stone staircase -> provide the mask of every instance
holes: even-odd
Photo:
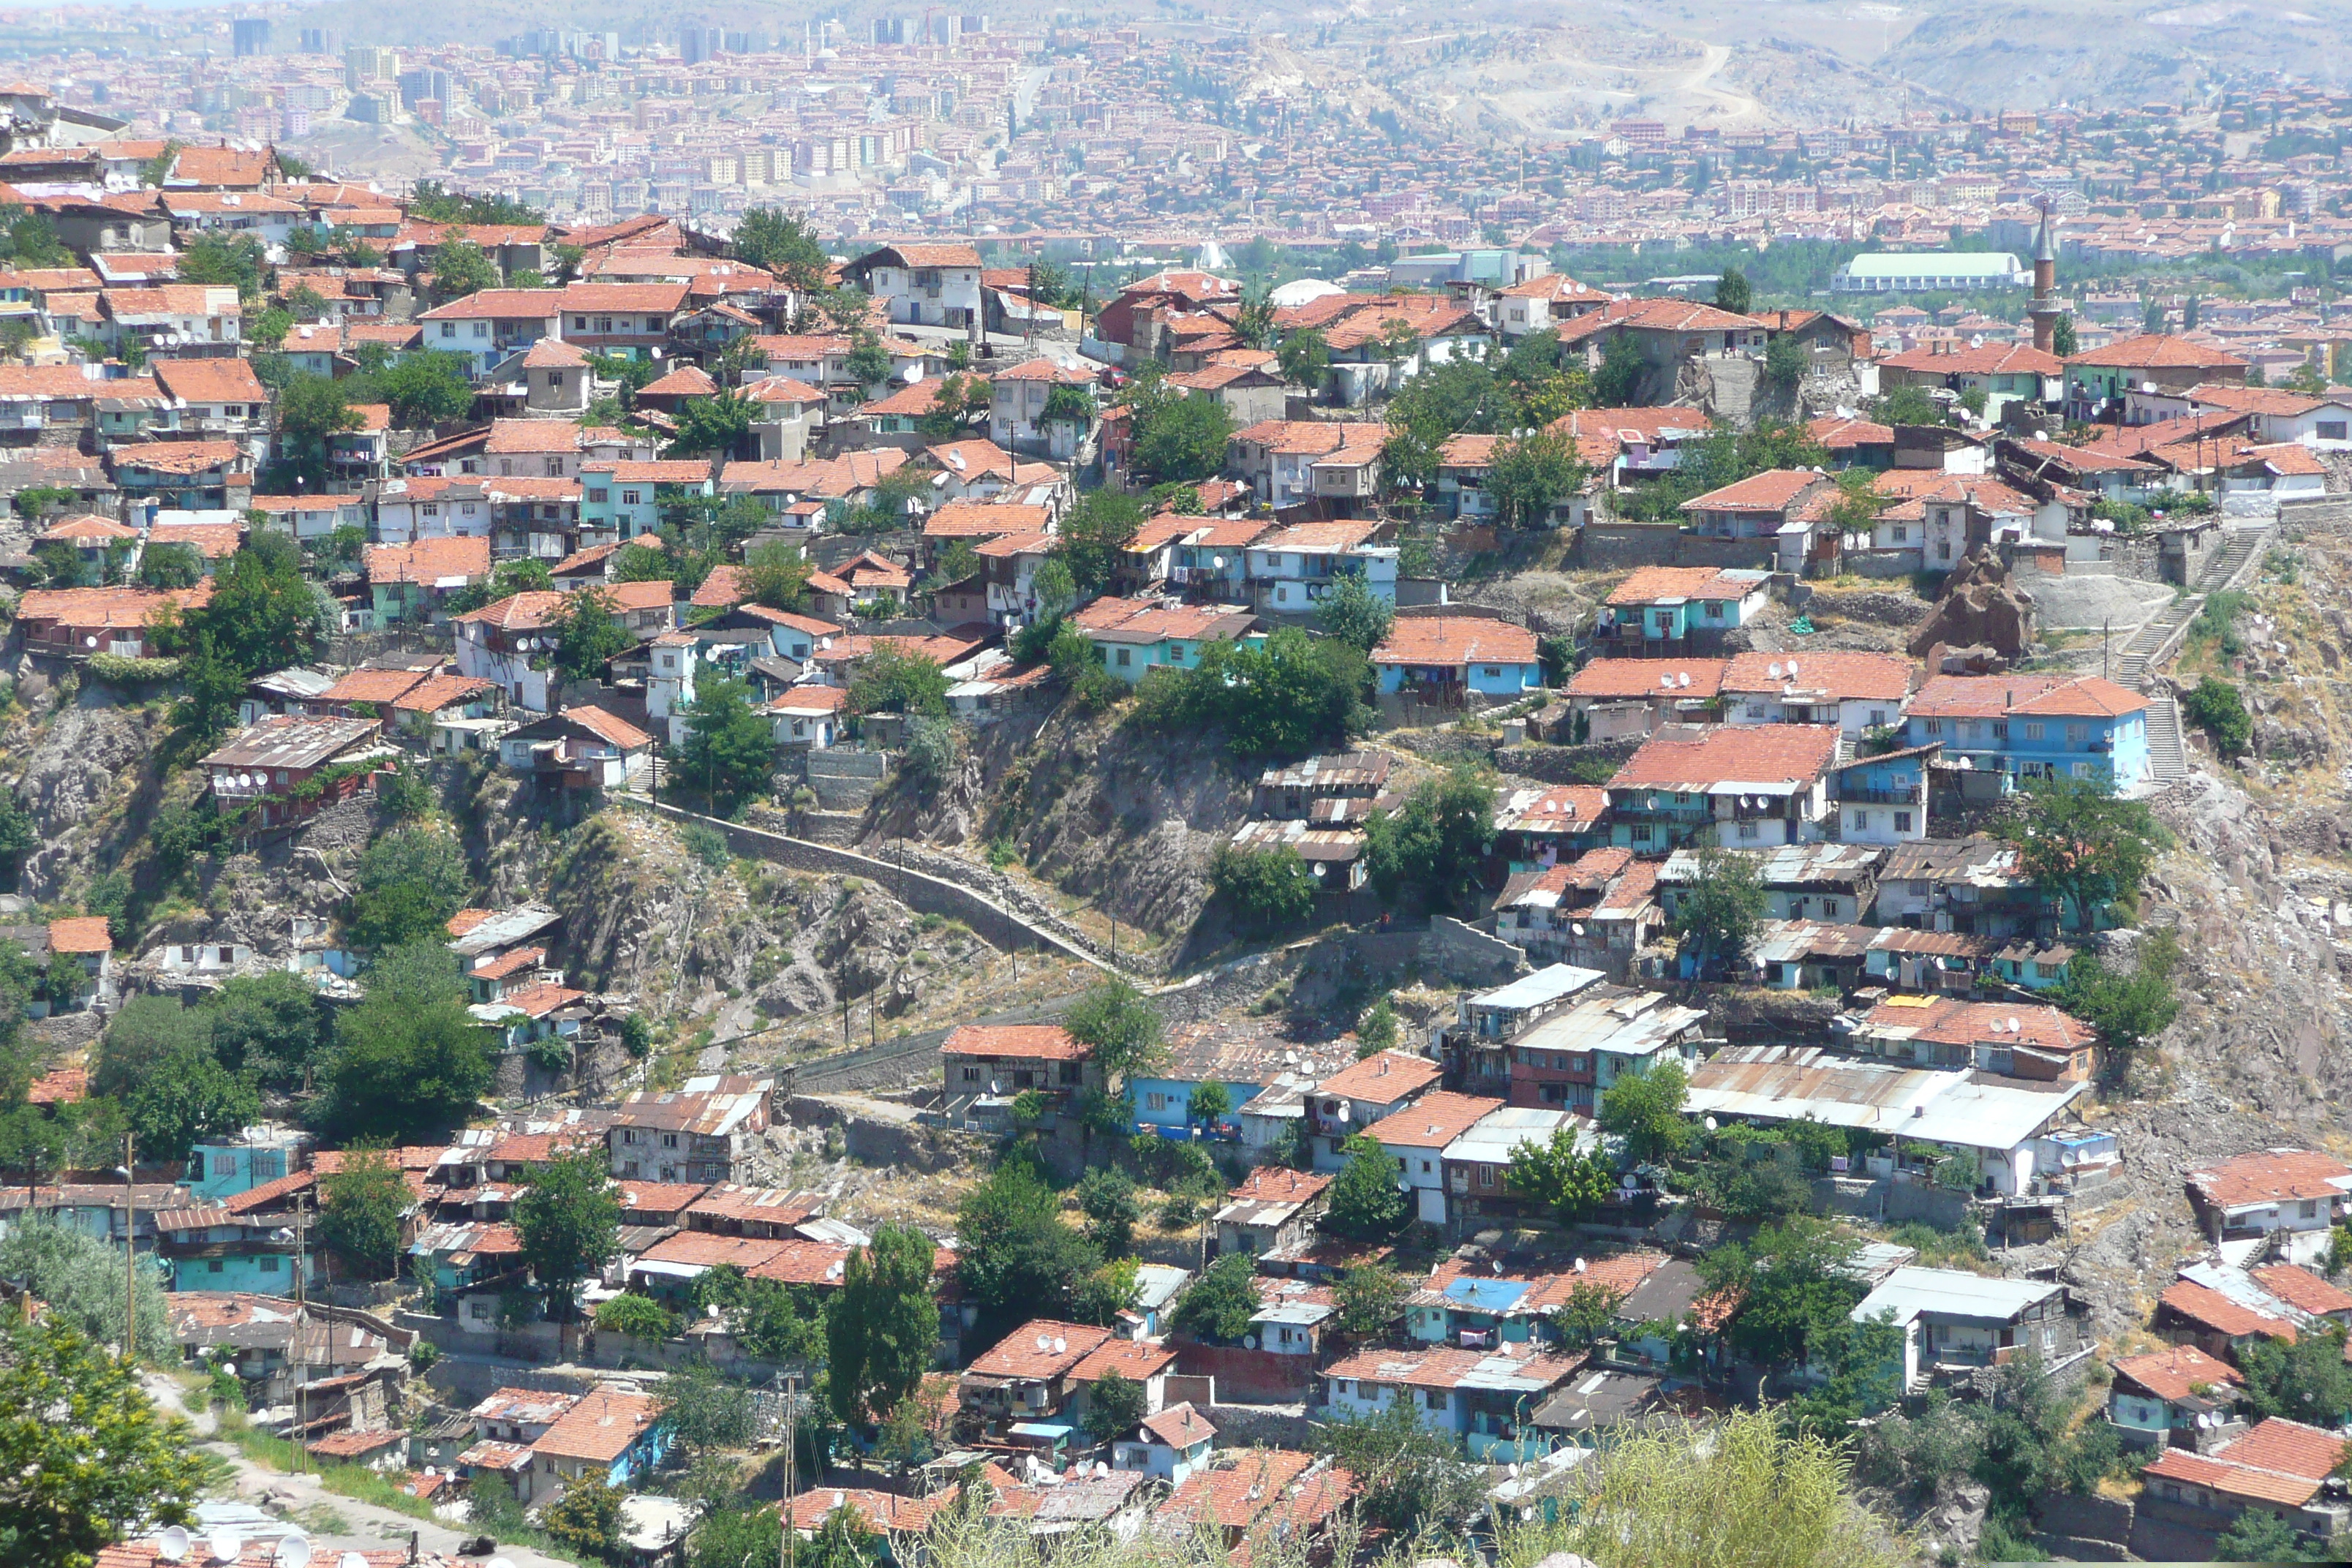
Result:
[[[2187,756],[2177,702],[2170,695],[2149,695],[2147,717],[2148,775],[2153,782],[2167,783],[2188,776]]]
[[[2226,589],[2247,562],[2266,546],[2273,531],[2269,525],[2228,529],[2226,540],[2220,552],[2209,560],[2196,584],[2196,592],[2200,596]]]
[[[2142,626],[2124,646],[2117,661],[2115,677],[2117,683],[2130,689],[2142,689],[2150,672],[2151,663],[2200,612],[2205,600],[2201,594],[2194,594],[2171,604]]]

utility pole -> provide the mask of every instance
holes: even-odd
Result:
[[[296,1268],[294,1273],[295,1298],[297,1308],[296,1331],[296,1396],[297,1409],[296,1436],[297,1461],[307,1472],[307,1386],[309,1365],[301,1355],[304,1339],[308,1332],[306,1277],[307,1269],[307,1208],[305,1199],[298,1194],[295,1213]]]
[[[793,1520],[793,1503],[796,1489],[797,1456],[797,1429],[796,1414],[798,1384],[788,1382],[786,1393],[786,1463],[781,1514],[780,1565],[783,1568],[792,1568],[794,1561],[796,1534]]]
[[[136,1193],[135,1168],[135,1134],[125,1131],[126,1219],[125,1223],[126,1283],[124,1353],[126,1361],[136,1362],[136,1259],[135,1238]]]

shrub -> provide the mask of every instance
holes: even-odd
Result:
[[[701,824],[688,824],[680,828],[679,837],[683,847],[697,859],[711,870],[723,870],[731,864],[732,857],[724,835],[716,829]]]
[[[1237,923],[1249,930],[1271,932],[1303,923],[1313,912],[1318,882],[1304,860],[1287,845],[1264,850],[1241,849],[1230,844],[1219,846],[1212,862],[1211,879],[1213,893],[1225,899],[1234,913]]]
[[[667,1338],[677,1331],[678,1321],[677,1315],[650,1298],[632,1292],[616,1296],[600,1304],[593,1320],[598,1330],[642,1340],[659,1340]]]
[[[2243,755],[2251,749],[2252,723],[2237,686],[2208,675],[2181,700],[2183,715],[2207,733],[2220,755],[2228,760]]]

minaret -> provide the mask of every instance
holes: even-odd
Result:
[[[2045,195],[2041,201],[2042,217],[2032,260],[2033,295],[2029,310],[2036,350],[2051,353],[2057,319],[2063,312],[2054,293],[2055,252],[2051,198]]]

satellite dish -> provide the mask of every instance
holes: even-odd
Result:
[[[215,1531],[209,1540],[214,1561],[234,1563],[242,1553],[244,1543],[242,1536],[234,1530],[223,1529]]]
[[[1717,1119],[1708,1114],[1704,1120],[1704,1125],[1706,1131],[1710,1132],[1717,1131]]]
[[[1248,1334],[1244,1336],[1244,1348],[1253,1350],[1257,1348],[1258,1336],[1255,1334]]]
[[[338,1568],[367,1568],[365,1557],[358,1552],[346,1552],[339,1558]]]
[[[1773,662],[1768,666],[1768,673],[1770,679],[1781,679],[1783,674],[1783,666],[1778,662]]]
[[[277,1550],[276,1560],[280,1568],[308,1568],[312,1557],[312,1547],[306,1535],[297,1531],[290,1532],[281,1540]]]
[[[2012,1033],[2021,1033],[2021,1021],[2017,1017],[2013,1016],[2008,1019],[2008,1028]]]
[[[1586,934],[1584,925],[1580,922],[1571,922],[1572,933],[1580,937]]]
[[[1679,688],[1687,689],[1690,685],[1690,679],[1686,671],[1677,673],[1676,679],[1676,684]]]
[[[166,1528],[159,1534],[156,1544],[159,1558],[163,1562],[179,1563],[185,1559],[192,1542],[190,1532],[184,1527],[174,1525]]]
[[[94,648],[98,646],[98,639],[94,635],[85,637],[85,647]]]
[[[1793,679],[1799,674],[1799,666],[1796,660],[1792,659],[1788,663],[1787,671],[1790,678]]]

